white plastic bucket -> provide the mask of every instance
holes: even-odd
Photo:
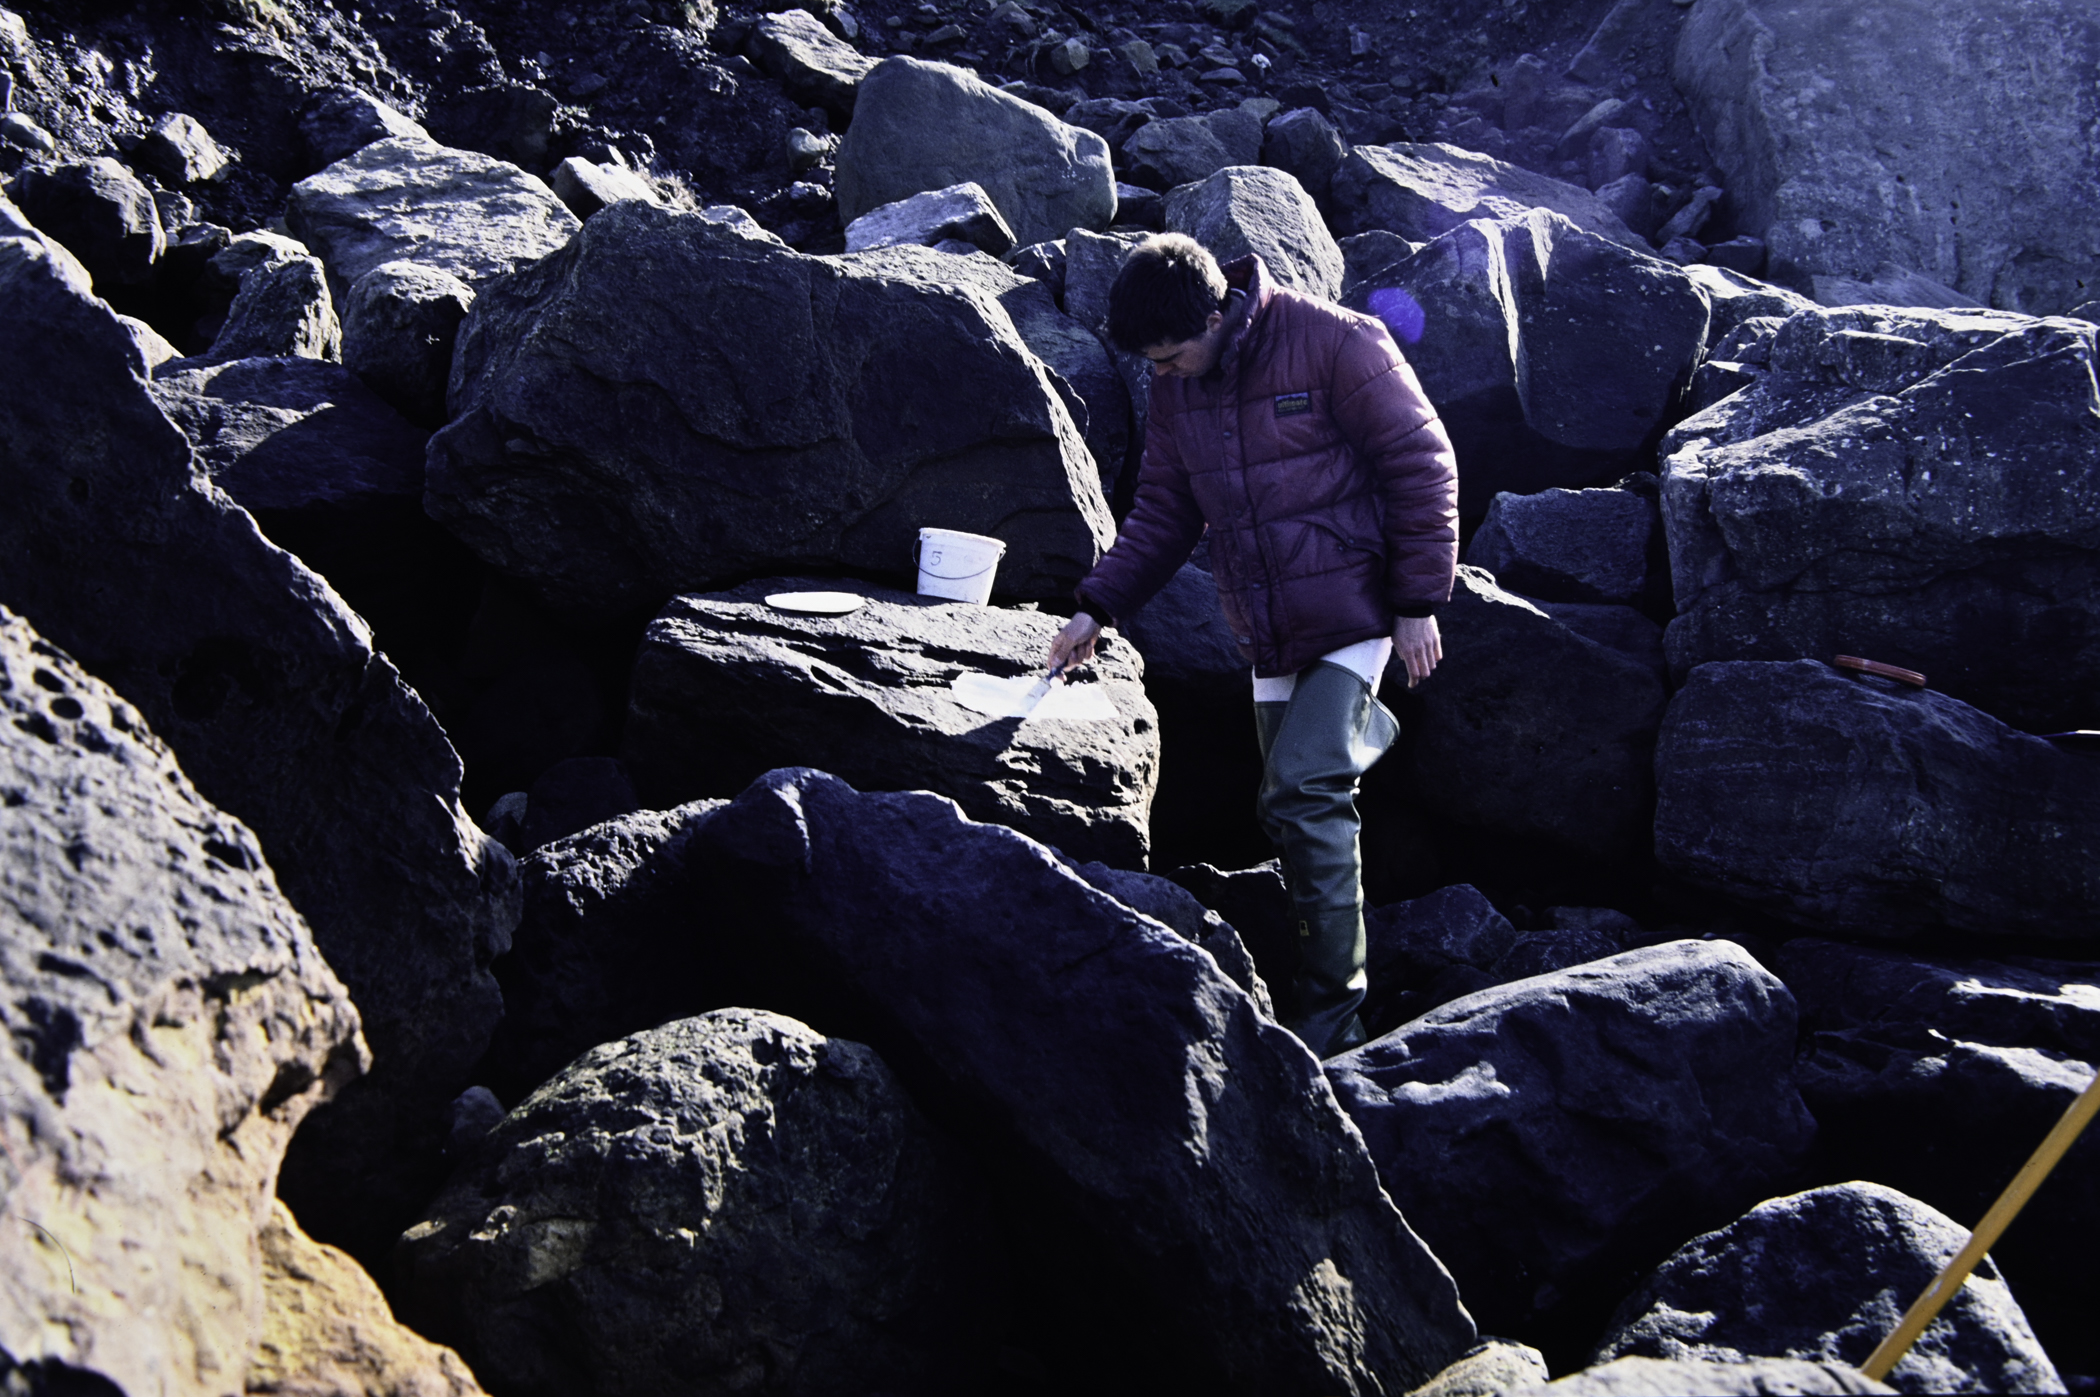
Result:
[[[938,528],[921,528],[915,550],[918,567],[917,594],[980,604],[989,602],[997,566],[1007,545],[997,538]]]

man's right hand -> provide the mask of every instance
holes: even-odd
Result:
[[[1092,659],[1102,627],[1091,615],[1080,611],[1052,639],[1047,668],[1052,671],[1060,669],[1069,670]]]

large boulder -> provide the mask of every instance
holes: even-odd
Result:
[[[1161,590],[1130,616],[1117,619],[1119,628],[1144,659],[1147,689],[1163,684],[1175,687],[1185,697],[1199,702],[1239,708],[1251,701],[1251,665],[1241,652],[1221,607],[1214,575],[1192,562],[1183,564]]]
[[[926,524],[998,536],[1008,544],[997,588],[1003,596],[1063,596],[1106,547],[1113,533],[1095,467],[1054,385],[998,300],[957,264],[977,263],[1022,282],[993,261],[904,246],[842,257],[803,257],[751,226],[629,202],[603,210],[565,250],[521,274],[484,287],[460,332],[451,399],[455,420],[431,441],[427,508],[497,569],[526,580],[559,609],[593,614],[656,607],[671,594],[769,570],[848,568],[909,577],[915,531]]]
[[[1805,661],[1720,662],[1699,666],[1669,704],[1657,746],[1656,858],[1674,873],[1807,926],[1877,939],[1898,939],[1950,927],[1972,935],[2092,940],[2091,891],[2100,879],[2100,795],[2092,758],[2008,727],[1946,695]]]
[[[295,357],[242,359],[220,363],[180,361],[164,368],[149,384],[154,401],[196,448],[199,468],[250,513],[420,497],[427,435],[403,420],[344,366]]]
[[[1586,1314],[1600,1294],[1609,1301],[1627,1268],[1652,1266],[1686,1235],[1737,1215],[1800,1164],[1816,1129],[1792,1081],[1796,1007],[1785,986],[1733,943],[1677,941],[1489,989],[1452,1001],[1327,1065],[1338,1096],[1361,1130],[1393,1198],[1452,1267],[1470,1311],[1505,1334],[1549,1315]]]
[[[1451,144],[1398,142],[1385,146],[1355,146],[1341,162],[1332,179],[1335,233],[1346,236],[1381,228],[1417,242],[1429,242],[1474,220],[1520,222],[1533,210],[1550,210],[1588,233],[1645,252],[1648,243],[1628,228],[1598,197],[1581,188]]]
[[[770,768],[796,764],[816,766],[870,791],[928,789],[952,798],[975,819],[1008,825],[1077,858],[1140,869],[1148,851],[1147,817],[1158,770],[1158,717],[1144,693],[1142,663],[1132,648],[1111,635],[1082,675],[1112,705],[1114,717],[1084,721],[991,718],[964,705],[950,686],[961,675],[1038,678],[1061,618],[1037,612],[983,607],[861,585],[866,604],[844,616],[797,615],[767,605],[768,594],[824,589],[824,583],[768,578],[721,594],[677,596],[651,624],[636,659],[624,742],[644,800],[658,808],[699,797],[732,796]]]
[[[1022,246],[1062,236],[1071,228],[1105,228],[1115,213],[1114,180],[1107,143],[1094,132],[1067,125],[1042,108],[994,88],[963,68],[900,56],[886,59],[860,81],[853,119],[838,153],[835,185],[841,222],[848,223],[874,208],[923,192],[973,180],[986,190]]]
[[[82,163],[26,171],[20,181],[21,211],[42,231],[74,253],[102,290],[142,287],[153,281],[155,263],[166,249],[167,240],[151,192],[127,167],[104,155]]]
[[[1621,1306],[1593,1361],[1604,1362],[1627,1356],[1718,1362],[1764,1357],[1862,1364],[1916,1297],[1968,1240],[1967,1230],[1929,1206],[1878,1183],[1851,1182],[1766,1201],[1723,1229],[1694,1238],[1669,1257]],[[1903,1393],[2060,1393],[2066,1389],[1988,1256],[1888,1374],[1888,1385]]]
[[[842,122],[852,116],[859,85],[876,66],[876,62],[833,35],[813,13],[797,8],[785,8],[759,18],[746,42],[760,68],[780,80],[788,95],[800,104],[820,106]]]
[[[339,361],[341,357],[341,326],[333,305],[322,263],[316,258],[302,255],[271,261],[247,272],[206,357],[217,361],[277,356]]]
[[[291,187],[284,217],[292,232],[320,255],[337,287],[346,288],[379,265],[406,259],[454,275],[472,287],[533,262],[564,246],[581,223],[543,181],[514,165],[477,152],[450,148],[411,135],[373,141]]]
[[[1754,384],[1679,424],[1665,444],[1663,504],[1678,612],[1667,641],[1678,677],[1702,661],[1864,656],[1924,673],[1935,687],[2021,726],[2047,730],[2089,725],[2100,674],[2100,615],[2090,602],[2100,584],[2100,429],[2094,324],[1988,312],[1926,311],[1873,307],[1797,314],[1772,339],[1766,369]]]
[[[1825,274],[1867,282],[1885,262],[1925,274],[1981,303],[2039,315],[2064,312],[2087,299],[2100,275],[2100,202],[2093,193],[2100,174],[2100,37],[2079,0],[2043,0],[2011,10],[1980,0],[1942,6],[1903,0],[1870,0],[1837,12],[1813,0],[1717,0],[1689,15],[1676,49],[1675,76],[1728,183],[1739,229],[1765,239],[1780,279]]]
[[[1090,886],[1046,849],[1007,829],[967,822],[952,803],[926,793],[858,794],[839,781],[807,770],[770,773],[715,816],[694,842],[712,860],[732,941],[753,952],[749,928],[764,928],[788,993],[858,1017],[917,1098],[966,1102],[1020,1151],[1014,1171],[1044,1178],[1092,1236],[1092,1271],[1130,1276],[1152,1346],[1171,1349],[1177,1374],[1201,1390],[1268,1394],[1389,1393],[1413,1387],[1467,1351],[1475,1335],[1448,1276],[1395,1209],[1309,1053],[1194,946]]]
[[[1796,1068],[1804,1098],[1821,1123],[1822,1178],[1871,1180],[1897,1188],[1960,1221],[1979,1220],[2100,1065],[2100,967],[2031,958],[1915,957],[1894,950],[1799,937],[1782,946],[1774,967],[1796,992],[1807,1038]],[[2087,1373],[2100,1366],[2100,1338],[2091,1327],[2080,1278],[2100,1238],[2100,1138],[2088,1130],[1992,1250],[2047,1350],[2066,1368]]]
[[[313,169],[328,166],[375,142],[395,138],[429,139],[427,129],[386,103],[362,90],[344,87],[323,88],[308,99],[299,116],[298,129]]]
[[[1413,360],[1459,454],[1462,514],[1477,519],[1500,490],[1529,494],[1550,486],[1572,487],[1606,482],[1654,465],[1652,454],[1703,354],[1709,327],[1708,301],[1692,278],[1669,262],[1586,231],[1554,213],[1539,211],[1500,221],[1480,220],[1450,231],[1358,287],[1347,303],[1384,319],[1404,345],[1423,345]]]
[[[441,1107],[460,1090],[501,1008],[487,964],[506,942],[519,905],[514,862],[475,827],[458,802],[461,766],[428,710],[372,645],[368,629],[320,578],[262,538],[253,519],[197,471],[189,443],[149,396],[130,336],[50,243],[33,236],[0,236],[0,322],[40,326],[39,335],[0,337],[0,473],[11,506],[0,519],[0,601],[17,609],[144,713],[204,795],[252,827],[282,887],[357,1002],[374,1058],[373,1071],[306,1122],[288,1158],[284,1190],[310,1232],[364,1246],[383,1240],[434,1186]]]
[[[845,227],[846,252],[858,252],[902,244],[937,246],[947,243],[962,243],[998,257],[1014,249],[1013,233],[987,194],[973,181],[946,188],[923,192],[864,213]]]
[[[1225,167],[1254,167],[1260,159],[1263,129],[1261,119],[1242,109],[1230,108],[1200,116],[1182,116],[1153,120],[1137,128],[1121,145],[1122,163],[1134,184],[1164,191],[1189,183],[1203,181]]]
[[[1445,658],[1418,690],[1419,714],[1404,732],[1400,752],[1417,798],[1433,814],[1465,825],[1533,838],[1593,856],[1622,857],[1646,851],[1653,798],[1652,753],[1667,698],[1661,675],[1647,663],[1563,623],[1474,567],[1461,566],[1451,602],[1438,612]]]
[[[1499,584],[1516,593],[1542,601],[1649,607],[1666,599],[1667,561],[1654,476],[1639,476],[1616,487],[1582,490],[1549,489],[1533,495],[1497,494],[1467,548],[1466,561],[1493,574]]]
[[[383,263],[350,283],[341,311],[343,365],[413,424],[431,431],[446,422],[446,388],[459,327],[474,300],[471,288],[451,274],[409,260]]]
[[[526,1100],[479,1143],[396,1249],[397,1263],[419,1323],[454,1344],[499,1391],[533,1397],[900,1392],[962,1394],[987,1365],[1001,1325],[1002,1265],[989,1246],[983,1185],[951,1144],[937,1136],[875,1052],[770,1012],[726,1009],[666,1024],[591,1050]]]
[[[398,1322],[374,1279],[343,1251],[307,1238],[281,1200],[274,1200],[260,1236],[265,1303],[261,1334],[248,1361],[243,1390],[247,1397],[483,1397],[483,1388],[454,1351],[431,1342]]]
[[[1335,173],[1349,150],[1333,123],[1318,109],[1300,106],[1270,119],[1263,131],[1261,162],[1291,174],[1316,201],[1327,199]]]
[[[1291,174],[1263,166],[1246,165],[1223,168],[1200,182],[1170,190],[1165,201],[1167,230],[1191,235],[1223,263],[1251,253],[1259,255],[1277,284],[1326,301],[1340,297],[1343,275],[1343,257],[1311,197]]]
[[[136,709],[12,613],[0,609],[0,762],[6,789],[0,824],[9,870],[0,918],[0,1010],[13,1050],[0,1056],[0,1132],[8,1162],[0,1243],[0,1367],[25,1390],[116,1391],[218,1397],[242,1370],[259,1333],[265,1297],[256,1237],[269,1215],[272,1183],[288,1139],[308,1111],[358,1074],[366,1060],[355,1009],[265,863],[253,833],[199,795]]]

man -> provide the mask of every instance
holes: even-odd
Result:
[[[1194,239],[1172,234],[1149,238],[1130,254],[1111,289],[1109,335],[1123,349],[1144,353],[1156,369],[1143,462],[1133,504],[1114,546],[1076,590],[1081,609],[1052,642],[1051,667],[1089,660],[1102,627],[1135,611],[1172,577],[1207,529],[1222,610],[1254,672],[1254,713],[1264,770],[1257,815],[1281,850],[1301,961],[1283,1009],[1285,1022],[1322,1058],[1361,1044],[1365,954],[1355,796],[1360,778],[1397,737],[1398,723],[1374,695],[1384,667],[1396,651],[1413,687],[1442,659],[1434,608],[1451,596],[1457,553],[1455,465],[1451,445],[1412,371],[1380,322],[1274,285],[1256,256],[1222,269]]]

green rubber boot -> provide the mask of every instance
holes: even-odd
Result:
[[[1289,702],[1254,704],[1265,769],[1256,812],[1281,853],[1300,953],[1299,969],[1282,1009],[1283,1021],[1323,1059],[1362,1043],[1366,1036],[1357,1012],[1367,991],[1358,837],[1360,822],[1354,803],[1359,781],[1398,737],[1398,723],[1357,673],[1322,661],[1301,671]]]

